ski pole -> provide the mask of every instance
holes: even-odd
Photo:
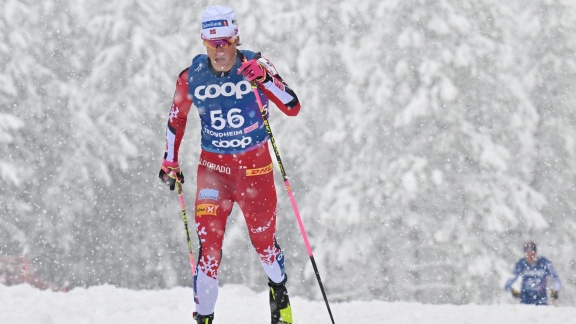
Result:
[[[252,84],[253,91],[261,113],[265,127],[270,139],[284,182],[287,191],[304,241],[318,282],[329,314],[332,322],[332,324],[335,324],[334,319],[329,304],[319,273],[312,251],[304,226],[293,195],[289,181],[282,163],[280,155],[274,138],[271,129],[266,113],[263,106],[255,83]]]
[[[194,278],[195,273],[194,258],[190,236],[188,227],[188,223],[186,213],[184,201],[183,197],[183,193],[182,186],[181,182],[177,180],[177,185],[180,204],[181,208],[182,216],[186,234],[188,248],[189,254],[190,263],[192,275],[192,278]]]

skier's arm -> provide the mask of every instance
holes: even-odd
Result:
[[[561,282],[559,278],[558,274],[555,269],[551,262],[548,262],[547,267],[548,276],[552,278],[553,283],[552,286],[552,290],[556,292],[557,293],[562,287]]]
[[[515,275],[507,280],[504,287],[506,291],[512,291],[512,286],[517,279],[518,277],[518,275]]]
[[[260,66],[264,69],[266,75],[264,81],[260,82],[259,85],[260,89],[264,92],[267,98],[274,102],[275,105],[284,113],[289,116],[296,116],[300,110],[300,102],[294,91],[288,86],[280,76],[272,63],[267,59],[263,57],[259,57],[257,61]]]
[[[520,261],[518,262],[517,262],[513,271],[512,277],[509,278],[506,282],[504,288],[507,291],[513,291],[512,286],[516,280],[517,280],[520,275],[521,271],[521,261]]]
[[[192,101],[189,97],[188,92],[188,69],[181,72],[176,83],[176,87],[166,129],[166,147],[164,159],[169,162],[178,162],[178,154],[180,145],[185,132],[188,114],[192,105]]]

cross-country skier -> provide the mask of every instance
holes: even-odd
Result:
[[[285,115],[294,116],[299,113],[300,103],[294,92],[283,80],[272,63],[258,53],[237,49],[241,42],[235,12],[227,6],[209,6],[203,13],[201,19],[201,38],[208,54],[195,55],[190,66],[179,75],[166,130],[166,147],[159,178],[174,191],[176,181],[184,182],[184,176],[179,166],[178,152],[185,130],[188,114],[192,105],[196,107],[201,123],[201,151],[197,171],[197,188],[195,204],[195,223],[199,241],[200,249],[194,284],[197,323],[208,324],[213,322],[218,290],[218,271],[221,259],[223,240],[227,219],[235,202],[239,205],[247,224],[249,236],[269,279],[269,292],[272,323],[292,323],[292,315],[286,285],[287,278],[284,265],[284,255],[275,238],[277,200],[273,175],[273,166],[267,142],[268,136],[252,85],[256,86],[264,108],[267,114],[270,99]]]
[[[516,264],[513,271],[513,276],[506,282],[505,287],[506,291],[510,291],[515,298],[520,298],[520,302],[523,304],[548,305],[547,294],[547,278],[552,278],[553,282],[553,286],[551,290],[551,298],[553,302],[558,298],[558,292],[561,288],[561,282],[557,273],[552,264],[549,260],[542,256],[538,257],[536,243],[532,241],[524,244],[525,257],[520,259]],[[520,291],[512,288],[513,283],[522,275],[522,283]]]

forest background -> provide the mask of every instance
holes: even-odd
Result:
[[[540,254],[552,259],[563,281],[562,303],[576,303],[575,187],[576,171],[576,5],[570,1],[473,0],[259,1],[240,0],[228,3],[236,9],[244,48],[263,52],[297,93],[304,109],[297,118],[289,118],[271,108],[271,125],[302,216],[326,290],[332,300],[373,300],[490,304],[504,302],[502,286],[522,252],[523,241],[537,240]],[[52,283],[74,287],[108,284],[135,289],[156,289],[191,285],[186,242],[177,195],[161,185],[157,177],[164,150],[164,132],[178,73],[188,66],[194,55],[205,51],[199,37],[199,18],[204,7],[215,1],[96,1],[56,0],[36,1],[4,0],[0,23],[0,256],[26,255],[37,273]],[[313,271],[281,179],[276,171],[279,200],[278,240],[285,251],[292,295],[321,299]],[[249,241],[242,217],[236,207],[228,223],[220,281],[262,289],[267,281]],[[184,186],[189,215],[193,215],[194,179],[199,150],[199,122],[192,113],[180,157],[187,181]]]

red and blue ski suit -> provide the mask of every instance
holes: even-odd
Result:
[[[278,283],[285,279],[284,256],[275,238],[277,197],[274,182],[272,161],[267,142],[268,136],[252,86],[237,72],[244,58],[250,60],[256,55],[253,51],[237,51],[236,64],[228,73],[216,72],[212,69],[207,55],[199,55],[194,58],[190,67],[182,72],[178,79],[166,131],[166,144],[165,159],[171,162],[178,162],[178,151],[185,132],[188,114],[192,105],[196,106],[201,122],[201,151],[197,172],[197,187],[195,203],[195,222],[200,248],[194,283],[196,309],[199,314],[213,314],[218,292],[218,270],[220,265],[223,241],[227,219],[235,202],[240,207],[245,219],[251,241],[270,280]],[[299,113],[300,105],[298,98],[277,73],[273,65],[263,57],[258,60],[267,69],[268,79],[256,87],[267,114],[270,99],[285,115],[294,116]]]

